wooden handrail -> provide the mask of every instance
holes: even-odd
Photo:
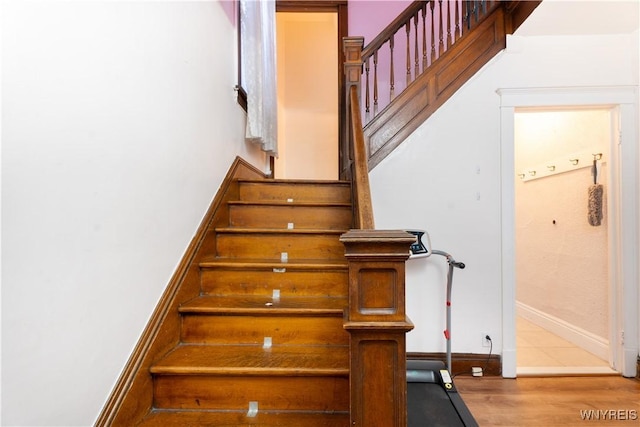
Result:
[[[358,91],[356,86],[351,86],[349,91],[352,140],[353,157],[352,170],[352,182],[355,202],[356,224],[356,228],[363,229],[375,229],[369,179],[368,159],[363,132]]]

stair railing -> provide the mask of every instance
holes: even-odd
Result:
[[[350,52],[353,58],[359,57],[362,63],[351,66],[349,78],[354,82],[357,74],[362,82],[358,84],[364,124],[363,130],[369,169],[374,168],[441,106],[496,54],[506,47],[506,35],[511,34],[533,11],[541,0],[428,0],[413,2],[384,30],[359,52]],[[399,74],[405,78],[395,79]]]
[[[364,119],[365,125],[372,120],[401,92],[419,77],[459,39],[474,27],[497,6],[498,1],[484,0],[430,0],[426,1],[414,1],[375,38],[362,50],[362,57],[364,68],[363,82],[364,88]],[[395,75],[400,70],[405,76],[404,80],[396,81]]]
[[[363,37],[344,38],[347,112],[347,145],[341,152],[343,163],[343,176],[348,177],[352,183],[354,205],[354,229],[341,236],[349,268],[349,305],[345,315],[344,327],[350,335],[350,425],[366,427],[407,427],[406,406],[406,333],[414,327],[405,314],[405,263],[409,256],[409,247],[415,240],[414,236],[402,231],[375,230],[368,173],[368,162],[362,126],[359,98],[360,78],[362,71],[361,53],[363,42]]]

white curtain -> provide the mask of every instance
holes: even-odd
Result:
[[[246,139],[250,141],[261,145],[262,150],[277,158],[277,98],[276,75],[276,31],[275,0],[240,0],[241,50],[242,87],[246,90],[248,103],[247,111]]]

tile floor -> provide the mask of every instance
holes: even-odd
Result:
[[[596,373],[602,374],[615,373],[609,366],[608,362],[584,350],[523,318],[518,315],[516,324],[517,350],[517,375],[536,374],[583,374]]]

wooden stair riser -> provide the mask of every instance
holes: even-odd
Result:
[[[239,198],[243,201],[268,201],[317,202],[340,203],[351,203],[351,188],[349,183],[321,182],[297,182],[293,183],[284,181],[276,181],[265,180],[261,181],[239,181]]]
[[[290,426],[317,427],[350,427],[350,418],[348,412],[333,413],[315,412],[307,412],[303,413],[295,411],[286,412],[280,411],[260,411],[254,416],[248,416],[246,410],[220,412],[216,411],[164,410],[154,410],[138,427],[198,427],[202,426],[231,427],[252,427],[259,426],[263,427]]]
[[[345,230],[350,228],[352,213],[350,206],[303,206],[240,204],[232,204],[229,206],[230,212],[230,225],[240,227],[251,227],[285,229],[289,228],[302,229],[324,229]]]
[[[339,234],[313,233],[293,233],[285,232],[263,233],[248,233],[229,231],[228,228],[226,232],[217,232],[216,245],[217,256],[225,258],[257,258],[280,259],[283,253],[287,254],[289,260],[322,259],[344,259],[344,247],[338,239]]]
[[[266,336],[270,338],[273,345],[349,345],[349,335],[343,328],[343,315],[335,316],[314,317],[308,316],[227,316],[183,314],[182,327],[182,342],[194,344],[263,344]]]
[[[323,411],[347,411],[349,407],[349,381],[347,376],[309,376],[231,376],[199,375],[159,375],[154,378],[154,408],[216,410],[249,410],[249,402],[258,402],[258,410]]]
[[[285,267],[281,268],[274,268],[262,270],[241,270],[211,267],[201,269],[201,286],[203,294],[220,295],[272,295],[274,290],[278,289],[282,296],[319,296],[346,297],[348,273],[346,269],[321,271],[311,270],[299,270]]]

